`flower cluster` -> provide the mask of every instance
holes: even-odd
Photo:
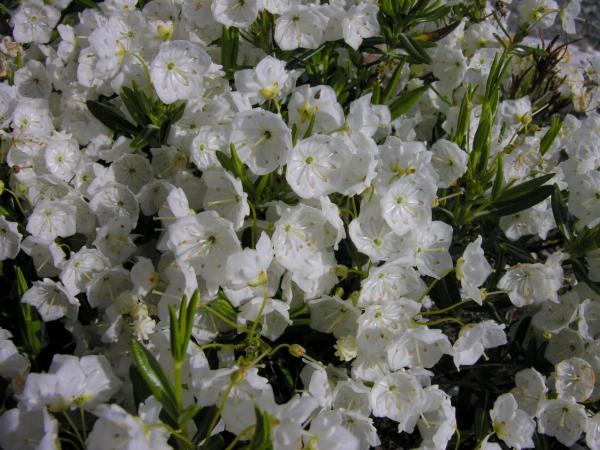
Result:
[[[6,9],[13,32],[0,43],[0,281],[6,293],[0,316],[0,445],[4,449],[105,448],[158,449],[179,448],[366,450],[391,440],[406,448],[437,450],[451,445],[485,450],[583,445],[600,450],[600,114],[600,55],[538,33],[560,19],[565,35],[574,35],[580,1],[529,0],[511,1],[193,0],[22,0]]]

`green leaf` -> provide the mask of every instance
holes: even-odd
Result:
[[[552,194],[553,188],[552,186],[541,186],[535,191],[507,201],[500,201],[487,208],[485,211],[475,214],[474,219],[488,218],[492,217],[496,218],[517,213],[534,206],[544,200]]]
[[[552,174],[548,174],[533,179],[518,185],[502,192],[501,199],[499,199],[503,202],[507,202],[514,199],[520,198],[535,192],[536,190],[550,180],[556,175]]]
[[[169,416],[175,420],[178,416],[174,391],[172,386],[162,368],[154,356],[139,342],[134,340],[131,344],[132,354],[135,365],[150,392],[154,395],[161,404]]]
[[[429,64],[432,62],[430,57],[425,50],[420,42],[409,36],[401,32],[398,36],[399,43],[398,41],[399,47],[406,51],[409,57],[409,62],[416,64]]]
[[[131,148],[141,149],[151,144],[155,139],[158,135],[160,130],[155,124],[150,124],[145,126],[143,130],[135,136],[129,144]]]
[[[494,182],[492,188],[491,197],[493,201],[497,200],[503,188],[504,184],[504,169],[503,171],[504,161],[501,152],[496,159],[496,172]]]
[[[572,239],[572,235],[569,223],[569,217],[568,208],[560,190],[557,184],[555,184],[552,194],[551,201],[552,211],[557,227],[563,238],[569,241]]]
[[[202,445],[198,447],[198,450],[223,450],[225,447],[225,441],[221,434],[216,434],[207,439]]]
[[[233,163],[229,156],[222,152],[217,150],[215,153],[217,158],[219,162],[223,168],[224,169],[234,174]]]
[[[210,304],[210,306],[228,319],[234,322],[237,320],[237,312],[230,302],[224,298],[219,297]]]
[[[170,335],[171,353],[174,361],[181,361],[182,357],[181,353],[180,353],[182,345],[181,338],[179,321],[178,320],[175,309],[173,305],[168,305],[168,309],[170,321]]]
[[[557,117],[553,117],[552,122],[550,127],[546,133],[542,138],[540,144],[540,151],[541,155],[545,155],[550,148],[554,142],[560,131],[563,123],[561,119]]]
[[[250,193],[254,193],[254,186],[250,181],[248,177],[246,172],[246,168],[244,164],[240,159],[235,148],[235,145],[231,142],[230,147],[231,159],[233,172],[241,181],[246,192]]]
[[[41,351],[43,347],[42,334],[43,326],[44,326],[42,321],[35,317],[38,317],[34,307],[30,305],[21,303],[21,310],[23,322],[22,332],[24,343],[24,350],[34,359]],[[14,266],[17,290],[17,294],[20,298],[28,289],[28,285],[24,275],[20,267],[16,265]]]
[[[401,95],[391,102],[389,106],[392,120],[394,120],[403,114],[409,111],[419,100],[424,93],[430,88],[428,84],[407,92]]]
[[[211,423],[218,409],[216,406],[209,406],[201,409],[193,418],[194,422],[196,426],[196,434],[194,435],[193,442],[197,443],[205,440],[208,434]]]
[[[125,106],[132,117],[137,123],[139,125],[143,127],[148,124],[149,120],[147,112],[145,108],[145,102],[139,90],[134,85],[134,88],[123,87],[120,96]]]
[[[137,130],[135,126],[132,124],[114,108],[99,102],[88,100],[86,104],[90,113],[106,126],[113,131],[124,135],[127,137],[131,137],[136,134]]]
[[[271,420],[269,414],[262,411],[255,405],[255,414],[256,422],[254,434],[247,447],[248,450],[271,450],[273,447],[271,439]]]

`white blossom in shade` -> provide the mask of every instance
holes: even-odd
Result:
[[[517,401],[519,409],[524,411],[532,417],[536,415],[541,402],[546,399],[546,394],[548,390],[546,383],[546,379],[543,375],[533,368],[529,368],[519,371],[515,376],[515,387],[510,392]]]
[[[238,322],[244,324],[257,322],[261,324],[260,333],[272,341],[274,341],[281,336],[287,327],[292,323],[289,317],[289,305],[281,300],[265,297],[257,297],[239,306]]]
[[[415,175],[411,175],[402,177],[393,183],[385,194],[381,197],[381,207],[384,218],[390,227],[396,234],[401,235],[413,230],[428,225],[431,221],[431,208],[435,195],[435,187],[430,182]]]
[[[230,299],[234,306],[238,306],[240,301],[253,297],[274,295],[277,290],[279,277],[271,277],[270,269],[274,254],[271,241],[267,234],[262,232],[255,249],[247,248],[229,255],[225,269],[227,282],[226,287],[236,291],[237,293],[229,295]]]
[[[66,316],[75,320],[79,304],[79,301],[61,284],[46,278],[42,281],[38,281],[34,282],[31,288],[23,294],[21,301],[35,307],[43,320],[46,322],[56,320]]]
[[[340,411],[330,410],[324,410],[311,421],[310,428],[303,438],[305,448],[313,448],[337,450],[360,450],[361,448],[359,439],[352,433],[342,425],[343,418]]]
[[[337,101],[336,94],[332,87],[325,85],[312,86],[305,84],[294,89],[288,103],[289,124],[297,127],[299,136],[303,136],[308,129],[311,123],[313,123],[313,131],[319,133],[329,133],[339,129],[344,125],[344,113],[342,107]]]
[[[534,447],[532,436],[535,430],[535,422],[527,413],[519,409],[516,401],[511,393],[501,395],[496,399],[494,406],[490,412],[490,416],[496,435],[510,447],[515,449],[530,448]]]
[[[66,288],[72,295],[76,295],[86,289],[89,282],[98,274],[102,272],[110,266],[110,262],[99,250],[83,247],[78,251],[71,254],[69,259],[61,268],[60,279]]]
[[[452,259],[449,250],[452,240],[453,228],[449,225],[440,221],[432,221],[428,226],[423,229],[416,230],[411,234],[416,234],[416,247],[414,251],[414,262],[420,273],[426,275],[439,279],[445,274],[452,269],[453,265]]]
[[[245,95],[252,104],[260,104],[270,100],[280,100],[285,98],[293,88],[300,72],[296,71],[289,72],[285,70],[285,62],[270,56],[266,56],[252,69],[246,69],[238,71],[234,74],[235,84],[237,91]]]
[[[577,18],[581,11],[581,0],[569,0],[565,6],[561,8],[559,15],[560,15],[562,27],[565,32],[569,34],[575,34],[576,32],[575,22]]]
[[[577,403],[571,398],[557,399],[545,400],[540,406],[537,414],[538,420],[538,428],[539,432],[556,438],[559,442],[568,447],[572,446],[581,436],[587,425],[588,418],[584,406]]]
[[[126,270],[118,266],[105,270],[94,277],[85,290],[88,302],[92,308],[101,307],[106,308],[115,303],[120,294],[131,289],[132,285],[130,278],[130,273]]]
[[[392,261],[371,269],[367,278],[361,282],[361,288],[358,305],[362,307],[373,304],[383,304],[389,301],[393,301],[399,297],[406,297],[410,299],[419,299],[426,291],[427,287],[416,270],[411,267],[407,266],[401,261]]]
[[[29,60],[25,66],[15,71],[14,78],[14,83],[17,88],[17,92],[23,97],[36,98],[47,98],[53,90],[48,76],[46,67],[41,63],[34,60]]]
[[[46,409],[42,409],[34,411],[28,411],[22,407],[18,407],[5,411],[0,417],[0,447],[7,449],[22,450],[55,450],[61,448],[58,436],[58,422]]]
[[[320,298],[314,299],[309,301],[309,308],[311,312],[310,327],[318,331],[325,333],[331,333],[338,339],[344,336],[356,334],[356,320],[360,314],[359,310],[350,302],[337,297],[324,296]]]
[[[244,222],[244,218],[250,214],[250,208],[247,201],[248,196],[244,191],[241,181],[228,172],[221,169],[210,169],[203,172],[202,179],[206,186],[206,190],[203,200],[203,205],[206,210],[215,210],[224,218],[233,223],[234,229],[239,230],[242,226]]]
[[[52,241],[58,237],[67,237],[73,235],[76,231],[75,208],[65,202],[57,201],[41,202],[35,207],[33,212],[28,219],[26,230],[35,237],[48,242]]]
[[[100,223],[106,223],[110,218],[120,217],[128,220],[133,229],[136,226],[139,214],[139,205],[134,195],[129,188],[121,184],[114,183],[105,186],[92,197],[89,204],[92,211],[94,212]]]
[[[562,361],[556,366],[555,373],[555,388],[560,398],[565,398],[572,397],[578,402],[582,402],[588,399],[594,390],[595,378],[595,372],[592,366],[586,361],[578,357],[573,357]]]
[[[231,222],[221,217],[214,211],[205,211],[193,216],[187,216],[179,219],[168,227],[167,247],[173,252],[178,261],[189,263],[197,273],[201,275],[208,281],[224,281],[225,265],[230,254],[241,250],[239,240],[235,233]]]
[[[538,25],[540,29],[550,28],[553,25],[560,7],[555,0],[524,0],[518,3],[518,11],[519,15],[523,21],[530,21]]]
[[[61,411],[79,406],[90,409],[109,400],[121,386],[122,382],[114,373],[108,360],[104,355],[90,355],[79,358],[77,356],[56,354],[47,373],[32,373],[28,376],[23,390],[22,402],[28,410],[36,410],[46,406],[52,411]]]
[[[170,434],[165,429],[158,427],[149,427],[142,418],[130,414],[117,404],[101,405],[94,409],[94,414],[98,417],[86,441],[86,445],[89,450],[103,450],[107,448],[117,448],[143,450],[168,450],[172,448],[167,442]],[[151,422],[159,421],[157,418]]]
[[[407,330],[391,343],[386,350],[389,367],[393,370],[397,370],[405,368],[421,367],[428,368],[433,367],[441,358],[444,354],[451,355],[453,352],[452,347],[446,335],[440,329],[428,329],[424,327],[420,327]]]
[[[285,50],[293,50],[298,48],[315,49],[323,42],[323,34],[328,22],[328,18],[317,8],[313,6],[303,5],[298,5],[290,9],[276,19],[274,37],[276,42],[280,49]]]
[[[201,127],[191,143],[190,160],[201,170],[205,170],[212,167],[219,167],[220,165],[216,156],[216,151],[221,151],[229,155],[229,149],[227,145],[227,140],[226,133],[223,127],[219,126],[206,125]]]
[[[398,431],[412,433],[417,422],[426,405],[426,395],[421,385],[415,376],[404,372],[395,372],[381,378],[375,382],[370,395],[370,402],[374,417],[387,417],[398,422]]]
[[[179,100],[188,100],[201,94],[204,83],[204,76],[210,68],[211,62],[210,58],[200,45],[189,41],[174,40],[162,44],[158,53],[150,66],[150,74],[153,85],[160,99],[165,103],[169,104]]]
[[[34,2],[24,2],[14,14],[12,17],[13,33],[15,41],[26,43],[32,42],[39,43],[45,43],[49,41],[51,36],[52,31],[60,19],[60,12],[54,7],[50,5]]]
[[[453,186],[460,177],[466,172],[468,156],[466,152],[452,142],[441,138],[432,145],[431,150],[433,154],[431,162],[439,178],[438,185],[441,188],[447,188]]]
[[[212,0],[211,9],[215,20],[220,23],[229,27],[245,28],[250,26],[257,18],[261,2],[257,0]]]
[[[342,172],[342,157],[339,151],[345,148],[345,142],[339,138],[319,134],[312,136],[297,143],[290,152],[287,160],[286,179],[294,191],[302,198],[314,198],[334,192],[337,186],[331,178]]]
[[[540,238],[545,240],[549,232],[556,227],[556,225],[551,208],[550,199],[546,199],[545,201],[541,202],[534,206],[516,214],[501,217],[499,225],[509,239],[515,241],[523,236],[537,234]]]
[[[247,164],[252,172],[257,175],[264,175],[274,170],[285,163],[292,147],[291,132],[280,116],[262,109],[255,109],[238,113],[231,124],[230,144],[234,146],[241,160]]]
[[[154,179],[153,174],[153,170],[146,157],[139,154],[124,154],[114,161],[110,167],[114,175],[115,181],[126,186],[135,194],[139,193],[142,188]]]
[[[457,368],[463,365],[470,365],[475,364],[484,353],[485,349],[498,347],[507,343],[507,338],[504,331],[505,325],[498,324],[492,320],[488,320],[475,324],[469,324],[462,328],[457,339],[453,345],[454,355],[454,362]]]
[[[0,328],[0,376],[9,380],[18,377],[23,379],[30,366],[29,359],[24,355],[19,353],[17,348],[11,339],[12,335],[9,331],[2,328]]]
[[[483,296],[479,288],[485,281],[492,271],[490,264],[486,260],[483,250],[481,247],[482,237],[478,236],[476,240],[468,244],[463,254],[456,263],[456,276],[461,282],[461,294],[463,298],[469,298],[481,305],[483,302]]]
[[[375,36],[379,33],[380,28],[377,18],[377,14],[379,9],[375,4],[367,2],[362,2],[351,7],[346,16],[342,21],[343,38],[346,43],[355,50],[357,51],[363,39]]]
[[[55,138],[50,140],[46,148],[44,155],[46,162],[46,167],[51,174],[64,181],[70,181],[72,180],[79,165],[79,161],[81,157],[81,153],[79,150],[79,144],[73,139]]]
[[[395,234],[381,215],[381,208],[378,200],[368,201],[366,199],[361,202],[361,207],[358,217],[352,220],[348,226],[350,238],[359,251],[370,257],[374,261],[388,261],[403,258],[408,260],[411,252],[416,246],[416,242],[412,233],[407,233],[401,236]]]
[[[22,235],[18,230],[18,223],[7,221],[3,215],[0,215],[0,261],[8,259],[12,259],[16,257],[20,250]]]
[[[136,250],[137,248],[133,241],[133,237],[130,234],[132,230],[130,221],[122,217],[116,217],[110,219],[96,231],[96,238],[93,242],[94,246],[100,250],[110,261],[116,264],[120,264],[127,260]]]
[[[586,443],[591,450],[600,450],[600,413],[597,413],[591,417],[587,419],[586,434]]]
[[[427,399],[427,404],[426,408],[418,422],[418,429],[423,439],[422,448],[427,449],[443,449],[447,448],[448,443],[457,429],[455,409],[452,405],[450,397],[443,391],[435,386],[431,386],[424,389]]]
[[[53,241],[49,242],[35,238],[32,236],[28,236],[21,242],[21,247],[25,254],[32,258],[35,269],[38,276],[44,278],[57,276],[60,272],[59,268],[65,259],[65,254],[61,247]]]
[[[340,360],[345,362],[350,361],[355,358],[358,354],[358,344],[354,336],[350,335],[346,335],[338,338],[334,347],[336,350],[335,354]]]
[[[591,228],[600,223],[600,172],[594,170],[587,172],[584,176],[578,175],[576,183],[575,180],[569,180],[570,194],[568,205],[569,212],[578,218],[586,225]]]
[[[557,292],[562,285],[563,273],[560,263],[564,256],[562,252],[556,252],[549,257],[545,264],[538,263],[530,264],[522,263],[509,268],[499,281],[497,287],[506,291],[512,303],[518,307],[549,301],[558,303],[558,296]]]

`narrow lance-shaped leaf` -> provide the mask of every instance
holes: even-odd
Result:
[[[171,384],[160,365],[153,355],[139,342],[134,340],[131,345],[134,362],[139,373],[150,391],[159,401],[167,412],[173,419],[177,419],[177,410],[174,392],[173,388]]]
[[[565,203],[559,187],[555,183],[552,194],[551,201],[551,205],[553,213],[554,218],[558,229],[562,236],[567,240],[571,240],[572,236],[569,223],[569,218],[568,209]]]
[[[135,126],[129,122],[119,113],[113,108],[96,101],[89,100],[85,103],[92,114],[95,117],[106,126],[110,129],[129,137],[133,136],[137,130]]]
[[[430,85],[424,85],[413,90],[405,93],[396,98],[389,106],[392,120],[397,118],[411,109],[418,101],[421,97],[428,89]]]
[[[545,155],[548,151],[556,139],[562,127],[563,121],[559,118],[554,116],[550,127],[543,137],[540,143],[540,151],[541,155]]]

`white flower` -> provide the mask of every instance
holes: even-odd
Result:
[[[559,442],[568,447],[572,446],[580,437],[582,433],[586,428],[588,420],[585,407],[576,403],[573,399],[552,399],[543,402],[538,411],[538,428],[540,432],[550,436],[554,436]]]
[[[150,69],[152,83],[160,99],[165,103],[169,104],[179,100],[187,100],[200,95],[203,87],[203,77],[210,67],[211,61],[207,53],[197,44],[187,41],[176,40],[168,42],[162,44],[158,53],[152,62]]]
[[[346,335],[339,338],[334,346],[336,350],[335,354],[340,360],[345,362],[350,361],[356,357],[358,353],[358,345],[356,339],[351,335]]]
[[[132,228],[136,226],[139,214],[139,205],[130,189],[124,185],[117,183],[113,183],[105,186],[92,197],[89,203],[91,209],[97,217],[100,223],[106,223],[110,218],[120,217],[128,220]]]
[[[424,327],[421,327],[407,330],[390,344],[387,348],[387,352],[388,364],[392,370],[397,370],[409,367],[420,367],[429,368],[434,366],[441,358],[445,354],[451,355],[453,352],[452,347],[446,335],[440,329],[428,329]]]
[[[18,229],[18,224],[15,222],[8,222],[3,215],[0,215],[0,261],[7,259],[12,259],[16,257],[19,252],[22,236]]]
[[[507,339],[504,331],[505,325],[500,325],[492,320],[488,320],[475,324],[470,324],[462,328],[460,332],[459,337],[454,344],[453,348],[454,352],[454,363],[458,369],[462,365],[471,365],[476,363],[479,358],[483,355],[486,348],[492,348],[507,344]]]
[[[61,447],[58,437],[58,422],[45,408],[37,411],[28,411],[21,407],[8,410],[0,417],[0,447],[13,450],[59,450]]]
[[[482,295],[479,288],[485,281],[492,271],[490,264],[486,260],[483,250],[481,247],[482,237],[478,236],[476,240],[468,244],[462,256],[456,263],[456,276],[461,281],[462,293],[463,298],[468,298],[472,299],[481,305],[483,301]]]
[[[399,423],[398,428],[399,432],[405,431],[411,433],[426,405],[426,396],[422,387],[417,378],[407,373],[401,372],[395,372],[379,379],[373,386],[370,396],[370,402],[374,417],[387,417]]]
[[[338,450],[358,450],[361,448],[359,439],[344,427],[342,425],[342,417],[340,411],[329,411],[325,410],[312,420],[308,432],[303,438],[306,449],[312,448]]]
[[[13,35],[16,41],[26,43],[32,42],[39,43],[45,43],[49,41],[51,36],[52,31],[60,19],[60,12],[52,6],[43,3],[31,2],[23,2],[18,10],[12,15]]]
[[[235,27],[242,28],[249,27],[254,21],[257,18],[260,4],[258,0],[212,0],[211,10],[215,20],[220,23],[229,27]]]
[[[555,387],[560,399],[561,398],[573,397],[577,402],[582,402],[588,399],[594,390],[595,378],[595,372],[592,366],[586,361],[577,357],[573,357],[562,361],[556,366],[555,381]]]
[[[515,381],[516,387],[510,391],[518,403],[520,409],[524,411],[532,417],[536,415],[540,402],[545,400],[548,389],[546,386],[546,378],[533,368],[530,368],[519,371],[515,376]]]
[[[431,221],[431,207],[435,194],[435,188],[427,181],[416,175],[409,175],[402,177],[393,183],[381,199],[381,207],[384,219],[396,234],[402,235],[414,229],[428,225]]]
[[[285,163],[292,147],[291,132],[279,115],[260,109],[255,109],[238,113],[235,117],[231,126],[230,144],[234,145],[241,160],[247,164],[252,172],[257,175],[264,175],[274,170]]]
[[[40,202],[35,208],[28,220],[26,230],[35,237],[48,242],[52,241],[58,237],[67,237],[73,235],[76,231],[75,208],[63,201]]]
[[[457,180],[466,172],[468,156],[466,152],[452,142],[444,139],[440,139],[433,144],[430,150],[434,153],[432,157],[431,162],[439,178],[438,186],[442,188],[447,188],[453,186]]]
[[[229,255],[240,250],[240,244],[231,224],[228,220],[221,218],[216,211],[205,211],[193,216],[187,216],[179,219],[168,227],[167,247],[174,253],[177,260],[190,264],[198,274],[202,275],[207,281],[224,281],[224,269]]]
[[[523,411],[518,409],[518,405],[512,394],[502,394],[496,400],[493,408],[490,412],[494,430],[497,436],[501,439],[509,446],[516,449],[529,448],[534,446],[532,436],[535,430],[535,422]]]
[[[298,71],[289,72],[285,70],[285,62],[270,56],[267,56],[258,63],[254,69],[248,69],[237,71],[234,75],[235,83],[237,90],[246,96],[252,104],[261,104],[269,100],[280,100],[286,97],[294,86],[296,79],[300,74]]]
[[[330,86],[324,85],[313,86],[307,85],[303,85],[296,88],[293,92],[288,103],[289,123],[297,127],[299,136],[303,136],[306,132],[312,122],[314,132],[329,133],[339,129],[344,125],[344,113],[341,105],[337,102],[336,93]]]
[[[343,38],[347,44],[357,51],[363,39],[375,36],[379,33],[380,28],[377,19],[377,14],[379,9],[375,4],[367,2],[362,2],[350,8],[347,15],[342,21]]]
[[[32,373],[27,377],[23,391],[21,401],[28,410],[38,410],[46,406],[51,411],[57,412],[76,407],[93,408],[99,404],[108,401],[117,391],[121,385],[120,379],[115,376],[108,360],[102,355],[91,355],[80,358],[72,355],[64,355],[56,354],[53,358],[48,373]]]
[[[276,20],[274,37],[277,44],[282,50],[292,50],[299,48],[316,49],[323,41],[323,33],[327,25],[328,21],[327,17],[319,11],[319,7],[304,5],[299,5],[288,10]]]
[[[43,320],[46,322],[59,319],[66,315],[75,320],[79,304],[79,301],[65,289],[63,285],[46,278],[42,281],[36,281],[30,289],[24,293],[21,299],[22,302],[31,305],[35,307]]]
[[[19,353],[17,348],[11,339],[12,336],[10,332],[0,327],[0,376],[10,380],[16,377],[24,377],[27,370],[31,366],[27,357]]]
[[[203,200],[203,204],[206,210],[215,210],[224,218],[232,222],[236,230],[240,229],[244,222],[244,218],[250,214],[250,208],[247,201],[247,195],[244,191],[240,180],[234,177],[228,172],[221,169],[207,169],[202,176],[202,180],[206,186],[206,191]]]
[[[172,448],[167,442],[169,434],[165,429],[158,427],[148,427],[146,423],[139,417],[131,415],[122,408],[115,404],[109,405],[100,405],[94,410],[94,414],[99,417],[88,437],[86,443],[87,448],[91,450],[103,450],[107,448],[118,448],[142,450],[167,450]]]

